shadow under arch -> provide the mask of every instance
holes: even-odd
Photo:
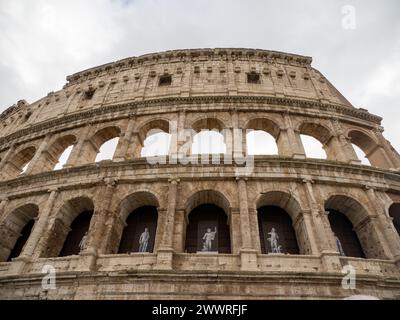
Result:
[[[22,174],[24,170],[28,165],[33,158],[36,152],[36,147],[32,146],[21,149],[15,153],[7,163],[3,169],[1,173],[3,178],[10,179],[18,177],[18,175]]]
[[[306,232],[304,225],[296,223],[302,213],[301,207],[298,201],[289,193],[282,191],[270,191],[261,195],[256,202],[259,236],[262,253],[277,254],[281,253],[296,254],[311,254],[311,250],[310,245],[299,241]]]
[[[29,237],[35,223],[35,219],[39,214],[39,206],[33,203],[28,204],[22,205],[14,209],[9,213],[6,216],[0,224],[0,262],[9,261],[13,258],[19,257]]]
[[[119,217],[118,221],[114,224],[112,232],[113,235],[107,251],[108,253],[153,252],[160,240],[161,235],[158,232],[158,225],[159,213],[158,215],[159,202],[157,196],[149,191],[136,191],[126,196],[120,203],[118,207]]]
[[[186,202],[185,207],[186,225],[183,230],[186,230],[185,239],[185,252],[192,253],[232,253],[231,237],[231,229],[229,226],[230,218],[230,205],[229,201],[223,194],[218,191],[208,189],[197,191],[192,194]]]
[[[45,248],[41,254],[41,257],[50,257],[65,256],[79,254],[80,250],[80,243],[82,239],[89,230],[90,225],[95,206],[93,200],[86,196],[78,196],[67,200],[59,209],[54,217],[54,223],[52,226],[52,230],[48,239],[46,239]]]
[[[376,230],[371,219],[368,219],[369,215],[367,209],[357,200],[349,195],[337,194],[332,194],[325,202],[325,210],[329,213],[328,217],[332,231],[338,238],[337,242],[338,252],[342,254],[358,257],[374,258],[379,259],[388,259],[383,248]],[[343,251],[338,247],[342,246]]]

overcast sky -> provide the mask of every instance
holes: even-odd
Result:
[[[313,56],[313,66],[324,74],[355,107],[362,107],[384,118],[385,135],[396,149],[400,149],[400,0],[355,1],[326,1],[208,0],[199,1],[157,0],[0,0],[0,112],[21,99],[32,102],[44,96],[49,92],[61,89],[67,75],[88,68],[127,57],[158,51],[183,48],[226,47],[244,47],[274,50]]]

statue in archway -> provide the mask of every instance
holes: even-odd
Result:
[[[281,250],[281,245],[278,244],[279,235],[278,234],[275,229],[276,228],[272,228],[270,232],[268,232],[268,235],[270,235],[270,237],[266,239],[270,242],[272,253],[282,253]]]
[[[86,231],[85,233],[80,242],[79,241],[79,245],[80,251],[81,251],[85,250],[87,245],[87,238],[88,236]]]
[[[139,252],[147,252],[148,243],[150,238],[150,234],[147,227],[141,235],[139,239]]]
[[[208,228],[202,239],[206,241],[203,242],[203,246],[202,251],[211,251],[212,247],[212,241],[216,239],[215,238],[217,232],[217,228],[215,226],[214,231],[211,231],[211,228]]]
[[[337,237],[335,233],[334,234],[333,233],[335,240],[338,251],[341,256],[345,256],[344,250],[343,250],[341,242],[338,237]]]

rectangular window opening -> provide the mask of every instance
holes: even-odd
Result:
[[[251,73],[247,73],[247,82],[250,83],[255,84],[259,84],[260,82],[260,75],[257,73],[253,72]]]
[[[164,76],[160,76],[159,81],[159,86],[166,86],[171,85],[172,81],[172,79],[171,75],[162,75]]]

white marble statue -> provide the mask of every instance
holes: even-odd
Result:
[[[344,249],[343,251],[342,245],[338,237],[334,234],[334,236],[337,248],[341,256],[345,256]]]
[[[203,246],[202,251],[211,251],[212,247],[212,241],[216,239],[215,238],[217,232],[217,228],[215,227],[214,231],[211,231],[211,228],[208,228],[202,239],[206,241],[203,242]]]
[[[85,232],[85,233],[81,240],[79,244],[80,251],[82,251],[86,249],[87,243],[87,232]]]
[[[268,235],[270,235],[270,237],[266,239],[270,242],[271,246],[272,253],[281,253],[281,247],[278,243],[279,236],[275,229],[276,228],[272,228],[270,232],[268,232]]]
[[[150,235],[147,227],[141,235],[139,239],[139,252],[147,252],[148,243],[150,238]]]

